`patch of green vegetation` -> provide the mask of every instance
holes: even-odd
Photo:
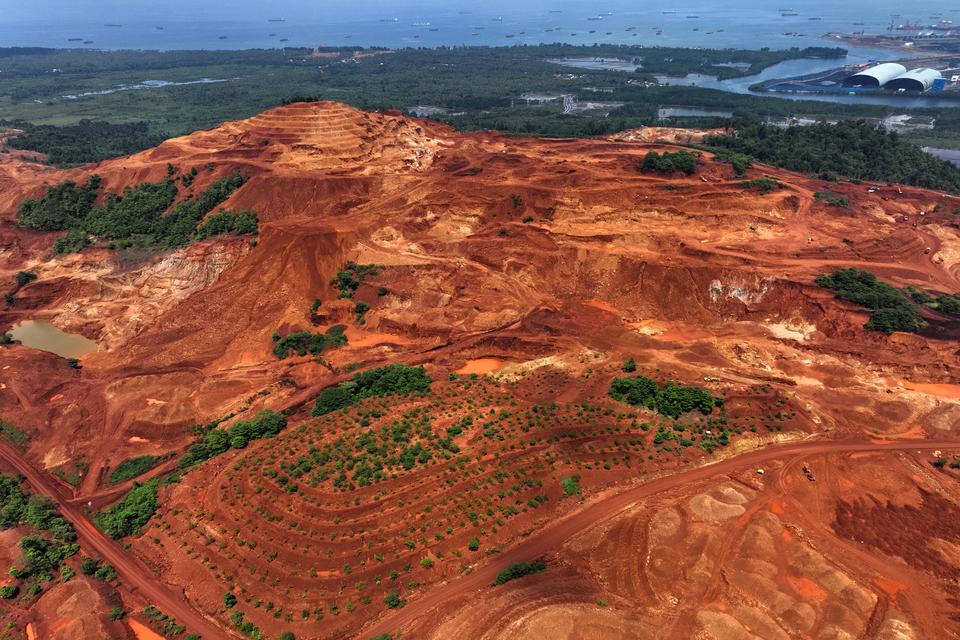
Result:
[[[524,562],[518,562],[510,565],[498,574],[491,586],[498,586],[525,576],[545,571],[547,567],[545,563],[537,561],[532,563]]]
[[[565,496],[579,495],[581,493],[580,480],[581,478],[578,474],[573,476],[566,476],[561,479],[561,487]]]
[[[930,304],[936,302],[936,298],[925,291],[916,288],[911,285],[909,285],[904,288],[904,292],[917,304]]]
[[[0,335],[0,345],[10,345],[16,342],[13,337],[12,333],[6,332],[1,334]]]
[[[763,162],[795,171],[824,176],[841,176],[851,179],[899,183],[952,192],[960,194],[960,168],[923,152],[920,146],[904,139],[895,133],[888,134],[872,123],[862,120],[849,120],[833,124],[819,123],[814,125],[782,128],[756,122],[739,122],[735,124],[736,136],[710,136],[705,141],[706,145],[743,153]]]
[[[397,394],[423,393],[428,391],[431,380],[422,366],[412,367],[402,364],[393,364],[355,374],[351,380],[323,390],[316,400],[312,415],[319,416],[349,406],[369,397]]]
[[[25,200],[19,207],[17,220],[19,224],[40,231],[59,231],[80,225],[89,214],[98,195],[101,183],[99,176],[94,175],[90,177],[86,185],[80,186],[69,180],[49,188],[42,198]]]
[[[366,277],[377,275],[380,268],[378,265],[372,264],[360,265],[351,261],[346,263],[343,270],[338,273],[333,283],[339,291],[338,298],[352,298],[359,287]]]
[[[342,325],[334,325],[327,330],[326,334],[320,333],[312,333],[308,331],[298,331],[282,337],[274,333],[274,347],[273,352],[276,357],[283,359],[289,357],[291,352],[299,356],[318,355],[328,348],[333,348],[347,344],[347,338],[345,334],[346,327]]]
[[[106,510],[97,514],[94,518],[94,523],[105,533],[111,537],[117,539],[138,533],[143,526],[148,522],[158,508],[157,495],[159,480],[155,479],[141,485],[135,485],[120,502]]]
[[[784,185],[777,180],[767,177],[763,177],[742,182],[741,186],[746,189],[755,189],[759,191],[761,195],[765,195],[781,189]]]
[[[110,484],[116,484],[139,476],[150,470],[165,458],[164,456],[147,455],[124,460],[114,469],[109,478]]]
[[[960,292],[953,294],[942,294],[937,297],[931,306],[933,306],[940,311],[951,315],[960,316]]]
[[[668,174],[680,171],[687,175],[691,175],[695,172],[700,161],[698,155],[694,153],[686,151],[668,152],[658,153],[652,151],[646,154],[642,163],[640,163],[639,169],[644,172],[655,172],[663,174]]]
[[[81,251],[92,244],[88,234],[80,229],[70,229],[66,235],[55,240],[53,246],[54,253],[59,254],[76,253]]]
[[[165,139],[164,135],[152,131],[146,122],[138,122],[117,124],[84,119],[73,125],[63,126],[36,125],[26,122],[2,122],[0,125],[13,127],[22,130],[23,134],[9,140],[8,145],[14,149],[34,151],[45,154],[49,163],[61,167],[70,167],[134,153],[158,145]]]
[[[387,607],[391,609],[396,609],[401,608],[407,603],[403,600],[402,600],[397,592],[389,592],[384,598],[384,602]]]
[[[0,436],[6,439],[18,447],[22,448],[29,440],[30,436],[25,432],[17,427],[12,423],[0,420]],[[10,339],[10,343],[12,343],[13,339],[11,334]]]
[[[281,413],[265,409],[258,412],[251,420],[240,420],[236,422],[228,429],[220,429],[216,424],[208,425],[200,441],[190,446],[187,452],[180,460],[179,464],[181,468],[185,468],[221,454],[232,448],[240,449],[245,447],[252,440],[272,437],[280,433],[286,426],[286,420]]]
[[[50,188],[41,199],[24,201],[19,207],[18,224],[44,231],[68,230],[67,234],[53,243],[55,253],[66,253],[81,250],[90,244],[90,235],[111,240],[111,248],[126,248],[133,245],[173,248],[220,233],[256,233],[257,217],[253,212],[220,212],[198,227],[204,216],[227,198],[246,181],[239,173],[214,182],[196,198],[189,197],[168,212],[179,191],[172,177],[156,182],[129,187],[121,194],[107,193],[101,206],[93,206],[100,188],[100,179],[94,175],[83,188],[68,180]]]
[[[713,396],[708,392],[696,386],[683,386],[668,382],[661,388],[654,380],[641,375],[630,378],[614,378],[611,384],[609,395],[615,399],[636,406],[642,406],[675,419],[685,413],[696,410],[705,415],[710,414],[714,408],[722,404],[722,400]]]
[[[819,191],[814,194],[814,200],[827,203],[828,205],[842,208],[847,207],[849,203],[847,198],[843,196],[840,196],[830,191]]]
[[[35,273],[26,271],[19,271],[15,274],[14,278],[17,288],[21,288],[24,286],[37,279],[37,275]]]
[[[915,332],[927,325],[919,313],[917,306],[902,292],[891,285],[878,281],[872,273],[857,269],[839,269],[833,273],[820,275],[816,281],[817,285],[834,291],[839,298],[872,310],[871,318],[864,326],[869,330],[878,331],[889,334],[895,331]]]
[[[248,210],[242,210],[237,212],[222,210],[212,215],[200,226],[196,230],[193,237],[197,240],[203,240],[213,236],[229,234],[242,235],[256,235],[258,231],[258,218],[255,212]]]
[[[72,460],[51,470],[52,474],[74,487],[79,487],[89,468],[88,464],[82,460]]]
[[[76,533],[71,523],[61,516],[54,503],[43,496],[31,495],[21,488],[22,478],[0,475],[0,530],[25,525],[39,531],[52,533],[52,540],[37,534],[26,535],[18,542],[22,553],[20,565],[11,568],[9,572],[12,577],[20,580],[29,578],[35,580],[28,591],[32,595],[41,591],[40,583],[52,580],[52,573],[57,570],[65,559],[77,553],[79,546],[75,543]],[[0,593],[0,597],[15,597],[19,591],[18,585],[10,585],[10,589]]]

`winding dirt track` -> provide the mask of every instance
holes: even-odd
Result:
[[[730,473],[746,467],[756,466],[788,456],[839,453],[950,449],[960,446],[960,442],[941,440],[882,444],[860,441],[813,441],[784,445],[773,445],[735,457],[656,479],[603,499],[565,518],[560,519],[542,529],[470,574],[436,588],[421,598],[408,602],[404,608],[389,613],[366,629],[362,637],[369,637],[384,633],[395,633],[450,599],[490,585],[500,571],[511,563],[532,560],[559,549],[563,543],[574,535],[615,515],[640,500],[661,492],[668,491],[688,483],[704,480],[719,474]]]
[[[70,502],[44,472],[37,469],[6,443],[0,441],[0,459],[14,468],[25,477],[35,491],[55,501],[64,517],[74,525],[81,545],[90,553],[94,553],[114,567],[123,581],[164,613],[185,625],[190,632],[199,634],[206,640],[233,636],[193,608],[182,595],[175,594],[162,584],[150,570],[113,540],[99,531],[78,506]]]

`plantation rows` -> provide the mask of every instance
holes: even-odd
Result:
[[[326,619],[325,626],[358,624],[347,617],[334,624],[329,618],[362,609],[365,617],[402,602],[425,584],[458,574],[509,542],[515,535],[572,508],[581,485],[588,490],[706,454],[744,431],[781,428],[793,415],[773,408],[748,407],[750,412],[765,417],[730,419],[727,405],[707,416],[696,413],[674,421],[601,395],[576,404],[534,404],[520,398],[555,396],[568,378],[547,369],[510,382],[486,378],[433,382],[429,392],[369,399],[295,427],[245,452],[212,480],[199,506],[175,506],[158,517],[146,535],[156,544],[177,546],[206,566],[223,587],[239,599],[235,607],[253,621],[264,615],[289,622]],[[220,567],[242,567],[237,574],[226,574]]]

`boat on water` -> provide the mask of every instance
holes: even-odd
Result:
[[[267,36],[269,37],[275,37],[279,34],[273,33],[272,33]]]
[[[217,37],[219,38],[217,39],[224,40],[228,39],[228,37],[223,35],[222,35]]]
[[[589,21],[598,21],[603,20],[603,17],[601,16],[591,16],[586,19]]]
[[[283,42],[287,42],[290,40],[286,38],[283,38],[278,41]]]
[[[269,22],[276,23],[280,23],[285,22],[285,19],[281,18],[272,18],[267,20]]]
[[[821,21],[822,19],[822,17],[816,16],[812,17],[808,17],[808,20],[813,21]]]
[[[429,27],[431,26],[431,22],[415,22],[410,26],[417,27]]]
[[[105,27],[118,28],[123,26],[121,24],[111,23],[105,23],[104,25]]]
[[[399,18],[383,18],[379,20],[382,23],[395,23],[399,22]]]
[[[795,12],[783,12],[785,13],[781,13],[781,17],[790,17],[799,16],[799,13]]]
[[[82,44],[87,45],[94,44],[94,41],[90,40],[86,40],[82,42],[84,43]]]
[[[83,40],[82,38],[68,38],[67,41],[70,42],[79,42]]]
[[[434,32],[436,32],[440,30],[437,28],[430,28],[429,31]]]

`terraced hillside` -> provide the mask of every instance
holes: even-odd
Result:
[[[57,502],[79,531],[81,549],[117,564],[119,598],[136,605],[135,621],[160,629],[175,616],[190,630],[273,638],[288,630],[297,638],[448,637],[586,638],[670,637],[928,637],[957,628],[951,591],[958,569],[956,528],[934,522],[956,504],[960,382],[954,297],[960,289],[960,199],[935,192],[886,184],[830,183],[756,164],[739,176],[724,159],[656,139],[696,143],[699,134],[641,130],[609,139],[545,140],[457,132],[426,121],[323,102],[294,104],[166,142],[141,154],[63,172],[0,154],[0,280],[9,283],[0,311],[0,332],[15,331],[0,347],[0,421],[15,445],[0,444],[0,459]],[[72,254],[53,248],[86,215],[120,225],[122,212],[149,210],[153,223],[193,210],[211,188],[238,173],[243,179],[169,248],[144,235],[89,236]],[[67,225],[56,226],[64,207],[43,209],[59,232],[18,225],[21,203],[86,188],[96,192]],[[96,342],[73,359],[14,339],[28,319]],[[17,625],[33,624],[29,599],[2,605]],[[889,530],[909,521],[930,531],[925,545]],[[857,290],[818,286],[818,276],[837,272]],[[884,332],[864,326],[879,314]]]

